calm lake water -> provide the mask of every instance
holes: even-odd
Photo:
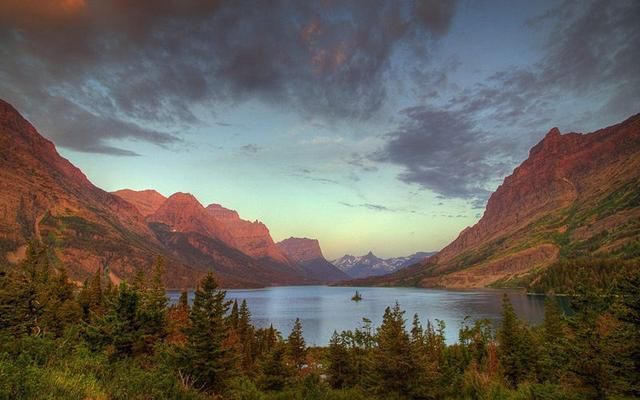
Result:
[[[454,343],[457,339],[458,331],[466,317],[469,324],[478,319],[489,319],[494,325],[499,322],[503,290],[467,290],[463,291],[410,288],[394,288],[307,286],[289,286],[258,289],[227,290],[227,298],[247,301],[254,325],[260,327],[266,327],[272,324],[286,337],[290,331],[296,317],[301,319],[305,340],[308,345],[327,345],[334,330],[339,331],[361,327],[363,317],[370,319],[374,327],[380,326],[385,307],[394,305],[397,300],[405,313],[409,330],[413,316],[416,312],[425,326],[427,320],[441,320],[445,322],[447,342]],[[544,296],[530,296],[517,292],[507,292],[516,311],[521,318],[535,325],[543,320]],[[356,289],[360,292],[363,298],[359,303],[350,300]],[[168,295],[173,303],[179,298],[180,291],[169,291]],[[191,301],[193,293],[189,293]]]

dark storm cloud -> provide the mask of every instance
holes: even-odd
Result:
[[[424,51],[431,41],[447,32],[455,9],[455,2],[426,1],[406,2],[383,1],[307,2],[282,0],[269,2],[237,1],[162,0],[128,1],[41,0],[8,0],[0,4],[0,93],[19,108],[51,116],[47,101],[38,108],[33,105],[40,100],[33,93],[64,98],[75,110],[69,114],[69,123],[84,127],[90,124],[82,111],[109,121],[119,120],[125,125],[156,126],[168,131],[199,123],[192,107],[201,106],[214,111],[218,105],[258,98],[275,107],[293,108],[301,113],[319,115],[329,118],[367,118],[383,104],[386,93],[383,77],[389,72],[391,55],[400,44],[415,51]],[[149,132],[127,129],[115,135],[114,130],[82,132],[70,137],[68,132],[54,127],[49,134],[65,146],[93,152],[107,140],[125,137],[144,140]],[[81,144],[73,145],[83,135]]]
[[[408,183],[416,183],[446,197],[477,198],[486,198],[488,191],[485,185],[498,172],[502,172],[502,159],[507,155],[508,141],[494,138],[482,133],[464,114],[432,109],[427,107],[414,107],[403,111],[406,117],[405,122],[396,130],[386,135],[387,142],[383,148],[372,156],[375,161],[392,163],[404,167],[404,171],[399,175],[399,179]]]
[[[626,118],[640,110],[640,22],[640,2],[632,0],[610,1],[568,1],[527,23],[530,27],[548,32],[542,59],[532,66],[512,68],[494,73],[485,81],[460,91],[439,108],[422,106],[404,110],[405,119],[397,129],[386,135],[387,143],[371,158],[401,166],[405,170],[398,178],[409,183],[416,183],[443,196],[469,199],[474,208],[483,208],[491,182],[503,177],[549,127],[550,123],[560,120],[575,124],[586,123],[603,127],[603,117],[609,122]],[[568,98],[577,101],[591,101],[593,110],[576,115],[558,114],[558,103]]]
[[[640,2],[633,0],[600,0],[596,1],[567,1],[543,15],[530,20],[528,24],[531,29],[548,30],[543,57],[540,62],[530,67],[521,67],[494,73],[486,82],[466,91],[450,100],[449,108],[469,114],[485,114],[502,126],[536,127],[540,128],[550,121],[550,117],[556,115],[558,101],[565,96],[572,96],[578,99],[593,99],[600,102],[588,115],[597,126],[599,117],[605,116],[610,120],[621,120],[637,112],[640,108],[640,75],[638,71],[640,60]]]

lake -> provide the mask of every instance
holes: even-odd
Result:
[[[489,319],[495,326],[500,320],[501,301],[503,293],[507,292],[515,310],[520,318],[534,324],[540,323],[544,316],[544,296],[529,296],[520,292],[484,289],[478,290],[452,290],[409,288],[343,287],[315,286],[288,286],[257,289],[245,289],[227,290],[227,298],[236,299],[240,302],[245,298],[251,312],[253,324],[258,327],[268,327],[271,323],[286,337],[290,331],[295,318],[300,318],[303,326],[305,342],[309,345],[327,345],[334,330],[339,331],[361,327],[363,317],[370,319],[374,327],[380,326],[385,307],[394,305],[396,300],[406,312],[407,330],[409,330],[413,316],[416,312],[425,326],[427,320],[443,320],[446,325],[446,338],[450,344],[457,340],[459,328],[467,316],[469,325],[478,319]],[[169,291],[168,296],[173,303],[180,297],[180,291]],[[363,298],[360,302],[350,301],[357,288]],[[192,291],[189,298],[192,302]]]

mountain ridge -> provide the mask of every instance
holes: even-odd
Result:
[[[109,272],[109,277],[115,282],[133,277],[138,269],[149,269],[158,255],[167,259],[166,285],[173,288],[193,287],[206,272],[215,271],[223,287],[252,287],[285,284],[307,284],[318,282],[305,276],[303,269],[298,266],[267,260],[255,260],[237,249],[233,238],[223,225],[211,218],[205,209],[192,195],[185,193],[174,194],[159,205],[162,195],[151,193],[151,201],[132,203],[115,194],[107,192],[93,185],[82,171],[60,155],[52,141],[45,139],[10,103],[0,100],[0,263],[16,264],[24,258],[29,241],[38,240],[48,245],[51,256],[57,264],[65,265],[71,278],[79,283],[100,269]]]
[[[352,278],[364,278],[372,276],[377,276],[392,273],[419,262],[428,257],[433,256],[437,252],[417,252],[408,256],[383,259],[376,256],[371,251],[363,256],[354,256],[347,254],[340,258],[331,261],[333,264]]]
[[[560,259],[595,255],[625,257],[632,253],[627,248],[637,246],[640,233],[640,113],[620,123],[586,134],[572,132],[561,134],[558,128],[551,129],[539,143],[532,147],[528,158],[515,169],[492,194],[482,217],[474,226],[466,228],[434,257],[421,264],[382,278],[359,282],[359,284],[465,288],[516,284]]]

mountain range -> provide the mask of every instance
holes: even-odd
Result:
[[[378,276],[392,273],[414,264],[418,263],[437,253],[435,252],[418,252],[406,257],[400,257],[385,259],[380,258],[370,252],[363,256],[359,256],[346,255],[338,259],[331,261],[332,264],[352,278],[363,278],[373,276]]]
[[[370,253],[361,257],[345,256],[331,263],[324,258],[317,239],[290,238],[276,244],[262,222],[242,220],[237,212],[217,204],[203,205],[190,193],[176,193],[167,197],[153,190],[136,191],[125,189],[109,193],[93,185],[81,171],[58,153],[53,143],[45,138],[9,104],[0,99],[0,264],[18,262],[25,257],[29,241],[36,240],[49,244],[51,260],[66,267],[70,278],[80,282],[102,268],[115,283],[151,266],[157,256],[163,256],[167,262],[166,284],[172,288],[191,287],[208,271],[214,271],[224,287],[256,287],[275,285],[327,283],[359,278],[348,282],[360,285],[407,285],[427,287],[455,287],[515,286],[562,258],[595,257],[640,258],[640,113],[618,124],[588,134],[564,133],[554,128],[531,150],[527,159],[513,171],[490,197],[483,215],[478,223],[463,230],[456,239],[436,254],[420,253],[407,257],[383,260]]]
[[[325,283],[345,278],[340,271],[324,260],[316,240],[314,251],[320,255],[316,260],[302,260],[295,251],[289,253],[288,246],[275,244],[267,228],[262,222],[242,220],[237,212],[216,204],[204,206],[190,193],[177,193],[166,197],[154,190],[137,191],[125,189],[109,193],[93,185],[81,171],[58,153],[53,143],[46,139],[8,103],[0,101],[0,263],[15,263],[24,258],[29,241],[34,239],[49,244],[51,260],[65,266],[72,280],[81,281],[102,268],[115,283],[130,277],[138,270],[148,268],[156,257],[164,256],[168,266],[166,277],[168,287],[192,287],[208,271],[214,271],[224,287],[256,287],[271,285]],[[307,261],[313,261],[313,268]]]
[[[620,123],[588,134],[572,133],[563,134],[555,127],[540,142],[532,148],[527,159],[513,171],[490,197],[485,212],[477,224],[462,231],[456,239],[434,256],[421,263],[383,277],[369,278],[354,284],[389,285],[401,285],[462,288],[492,286],[518,286],[561,258],[604,257],[640,260],[640,113]]]

